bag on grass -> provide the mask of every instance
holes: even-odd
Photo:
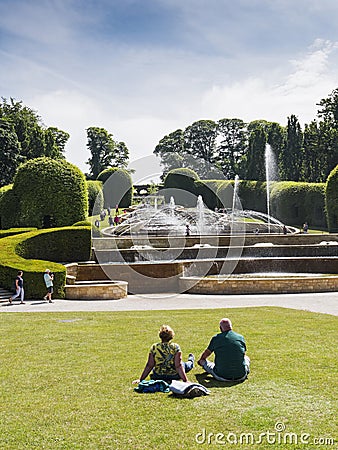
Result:
[[[169,387],[171,392],[178,397],[187,398],[191,398],[208,395],[210,394],[210,391],[204,386],[200,384],[196,383],[186,382],[175,380],[173,380]]]
[[[144,380],[139,383],[137,387],[134,388],[134,392],[135,391],[139,393],[147,393],[162,392],[166,393],[170,391],[169,386],[169,384],[162,380]]]

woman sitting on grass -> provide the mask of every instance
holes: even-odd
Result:
[[[152,345],[148,356],[148,360],[141,376],[139,380],[136,380],[132,383],[138,383],[146,378],[152,370],[151,379],[156,380],[163,380],[170,383],[173,380],[177,380],[181,379],[186,382],[188,381],[186,374],[188,372],[194,367],[194,355],[190,353],[187,362],[182,362],[182,353],[179,345],[170,341],[172,340],[175,334],[171,327],[167,325],[162,325],[159,331],[159,335],[161,342]]]

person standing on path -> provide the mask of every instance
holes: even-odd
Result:
[[[20,304],[24,304],[24,297],[23,278],[23,271],[18,271],[17,277],[15,279],[15,294],[11,297],[9,299],[9,303],[12,303],[13,300],[19,297],[20,297]]]
[[[46,269],[44,276],[44,280],[47,290],[47,294],[44,296],[44,300],[48,300],[49,303],[52,303],[52,299],[51,298],[53,291],[53,284],[54,276],[50,271],[49,269]]]

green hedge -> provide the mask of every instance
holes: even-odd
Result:
[[[165,201],[168,203],[173,196],[176,204],[188,207],[192,207],[196,206],[196,191],[195,182],[200,179],[196,172],[190,169],[184,168],[177,168],[169,171],[165,178],[164,183],[164,193]]]
[[[103,209],[104,205],[104,200],[103,193],[102,182],[97,180],[88,180],[87,182],[88,198],[88,215],[91,216],[99,214],[102,209]],[[94,210],[95,207],[95,212]]]
[[[26,298],[35,299],[42,298],[46,292],[43,277],[46,268],[50,269],[55,275],[54,284],[54,296],[58,298],[64,298],[64,289],[66,277],[66,271],[65,266],[56,262],[74,262],[88,260],[91,252],[91,231],[90,227],[67,227],[54,229],[34,231],[13,236],[6,237],[0,240],[0,286],[11,289],[18,270],[24,271],[24,285]]]
[[[271,214],[284,223],[302,228],[303,222],[308,222],[310,226],[321,228],[326,228],[325,203],[325,183],[312,183],[290,182],[286,181],[284,182],[277,182],[273,184],[270,197],[271,203]]]
[[[233,199],[233,182],[229,180],[223,180],[219,185],[217,190],[218,208],[221,208],[232,209]]]
[[[27,232],[36,230],[36,228],[10,228],[12,229],[0,230],[0,239],[5,237],[20,234],[25,233]]]
[[[242,208],[248,210],[252,210],[265,213],[267,212],[266,187],[266,183],[261,181],[253,181],[241,180],[239,183],[239,191],[238,195],[242,204]]]
[[[1,217],[4,227],[8,228],[16,226],[47,228],[58,226],[68,226],[75,222],[86,219],[88,211],[88,195],[85,177],[77,167],[66,161],[42,157],[31,160],[20,166],[14,180],[13,188],[5,193],[2,197],[0,208]]]
[[[131,177],[128,171],[124,169],[114,167],[112,168],[106,169],[98,175],[97,180],[103,182],[104,207],[106,208],[110,207],[114,209],[116,205],[119,205],[119,208],[128,208],[132,204],[133,192],[133,186]],[[96,208],[96,215],[98,210]]]
[[[213,210],[217,207],[220,207],[221,203],[220,199],[218,197],[218,193],[220,192],[220,188],[224,185],[224,180],[198,180],[194,182],[196,195],[201,195],[204,203],[209,209]]]
[[[331,172],[327,180],[325,192],[325,197],[327,220],[329,232],[338,233],[338,164]]]

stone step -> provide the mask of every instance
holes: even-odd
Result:
[[[9,297],[11,297],[13,295],[12,292],[0,287],[0,302],[8,302]]]

